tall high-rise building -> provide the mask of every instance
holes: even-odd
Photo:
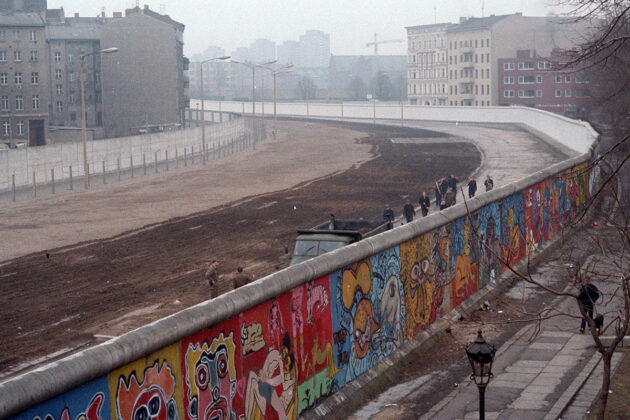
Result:
[[[300,54],[296,66],[310,68],[319,68],[328,67],[330,59],[330,35],[318,30],[308,30],[305,34],[300,36],[299,43],[299,48]]]
[[[287,40],[277,47],[277,57],[279,62],[285,64],[293,64],[297,66],[299,61],[301,58],[300,43],[296,41],[291,40]]]
[[[276,59],[276,44],[272,41],[265,39],[256,39],[250,46],[251,61],[255,63],[262,63],[271,61]]]

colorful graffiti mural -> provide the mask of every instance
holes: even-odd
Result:
[[[29,420],[127,420],[292,419],[373,367],[399,347],[463,302],[479,289],[497,278],[505,269],[560,233],[562,228],[575,221],[587,202],[589,175],[585,163],[479,209],[473,214],[448,222],[436,229],[286,292],[130,364],[20,414],[15,418]]]

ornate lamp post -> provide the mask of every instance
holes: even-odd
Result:
[[[481,330],[478,330],[478,335],[474,342],[467,346],[466,353],[473,371],[471,378],[477,386],[479,391],[479,416],[480,420],[485,420],[485,390],[493,375],[491,370],[496,349],[494,345],[487,343],[483,337]]]

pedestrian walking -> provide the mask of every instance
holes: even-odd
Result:
[[[593,315],[594,303],[600,298],[600,293],[597,287],[590,282],[590,278],[586,277],[584,281],[580,295],[578,297],[579,302],[583,305],[584,311],[591,320],[593,319]],[[586,318],[582,317],[580,328],[580,333],[584,333],[587,322]]]
[[[477,188],[477,184],[475,178],[476,177],[471,177],[470,181],[468,183],[468,194],[469,198],[473,198],[475,196]]]
[[[236,272],[232,279],[234,289],[237,289],[251,282],[255,279],[255,276],[244,271],[243,267],[239,265],[237,268],[237,274]]]
[[[490,191],[493,189],[494,185],[492,178],[489,176],[491,175],[487,175],[487,177],[485,181],[484,182],[484,187],[485,185],[486,192]]]
[[[388,203],[385,207],[383,214],[383,220],[387,222],[387,226],[388,230],[393,228],[393,224],[395,217],[394,213]]]
[[[438,185],[438,181],[435,181],[435,192],[436,202],[435,200],[436,207],[440,207],[442,200],[442,196],[439,184]]]
[[[218,279],[219,281],[218,269],[220,262],[215,259],[211,263],[206,271],[204,276],[208,283],[211,289],[211,298],[214,298],[218,296]]]
[[[409,223],[414,220],[413,219],[416,213],[414,207],[411,203],[409,199],[407,199],[405,204],[403,208],[403,214],[407,223]]]
[[[426,193],[426,191],[423,191],[421,196],[419,200],[419,202],[421,209],[423,217],[426,217],[428,213],[430,206],[430,200]],[[439,207],[439,203],[437,201],[437,196],[436,198],[436,202]]]

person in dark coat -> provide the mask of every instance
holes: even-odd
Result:
[[[218,279],[219,281],[218,269],[220,262],[215,259],[208,267],[206,271],[204,276],[208,283],[211,289],[211,298],[215,298],[219,295],[218,290]]]
[[[419,202],[421,209],[423,217],[426,217],[428,213],[430,206],[430,200],[426,193],[426,191],[423,191],[421,196],[419,200]],[[437,196],[436,198],[436,203],[437,201]],[[436,204],[439,206],[439,203]]]
[[[238,266],[237,271],[237,272],[232,278],[234,290],[245,285],[253,281],[254,280],[254,276],[244,271],[242,266]]]
[[[383,220],[388,223],[387,224],[387,228],[392,230],[395,217],[393,210],[390,207],[388,203],[385,207],[383,214]]]
[[[436,202],[435,200],[436,207],[440,207],[441,205],[442,200],[442,196],[441,192],[440,187],[437,181],[435,183],[435,190]]]
[[[591,319],[593,319],[593,312],[594,304],[599,298],[600,294],[598,289],[595,285],[591,284],[590,279],[586,277],[580,294],[578,298],[584,309],[587,315]],[[582,318],[581,323],[580,329],[580,333],[584,333],[587,322],[585,318]]]
[[[442,197],[443,195],[444,197],[448,190],[448,181],[443,177],[440,182],[440,190]]]
[[[447,208],[455,204],[455,193],[453,189],[449,188],[445,196],[444,197],[444,208]]]
[[[406,202],[403,209],[403,214],[407,223],[409,223],[414,220],[413,219],[416,213],[415,212],[414,206],[411,204],[410,200],[406,200]]]
[[[473,198],[475,195],[477,189],[477,185],[476,181],[474,177],[471,177],[471,179],[468,184],[468,194],[469,198]]]
[[[457,183],[459,182],[458,178],[455,177],[454,174],[451,174],[447,182],[448,182],[448,187],[452,188],[455,193],[457,190]]]

